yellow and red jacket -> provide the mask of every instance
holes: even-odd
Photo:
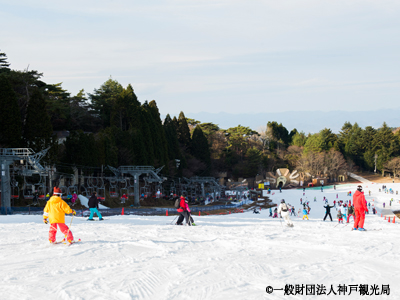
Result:
[[[72,210],[69,205],[58,196],[52,196],[48,201],[44,209],[44,213],[43,215],[44,219],[50,218],[49,219],[50,224],[54,223],[65,223],[65,214],[71,214]]]

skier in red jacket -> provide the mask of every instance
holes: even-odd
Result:
[[[365,214],[368,210],[367,206],[366,205],[366,200],[364,195],[362,192],[362,187],[363,186],[359,185],[356,192],[354,193],[353,198],[353,204],[356,216],[356,217],[353,230],[365,231],[366,230],[362,227],[364,226]]]
[[[178,209],[177,210],[180,214],[180,215],[176,224],[179,225],[183,225],[182,223],[185,218],[186,224],[187,225],[191,225],[189,221],[190,215],[190,210],[188,204],[188,200],[183,196],[181,196],[180,199],[180,205]]]

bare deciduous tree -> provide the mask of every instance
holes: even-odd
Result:
[[[386,163],[385,162],[384,167],[392,172],[393,172],[394,177],[400,173],[400,157],[397,157],[393,158]]]

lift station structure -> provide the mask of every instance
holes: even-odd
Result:
[[[47,176],[47,171],[39,162],[43,156],[47,153],[48,149],[43,150],[37,153],[36,153],[30,148],[0,148],[1,177],[1,214],[12,214],[11,204],[10,165],[19,160],[21,167],[21,174],[27,176],[31,176],[34,174],[39,174],[42,176]]]
[[[109,166],[107,167],[118,177],[122,177],[128,174],[132,176],[134,180],[134,206],[140,207],[139,198],[140,190],[139,181],[139,177],[144,174],[146,174],[148,182],[157,182],[161,184],[164,180],[157,174],[163,167],[156,169],[151,166],[121,166],[116,168]]]

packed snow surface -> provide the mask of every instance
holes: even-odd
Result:
[[[63,244],[51,245],[48,241],[48,225],[44,224],[40,215],[16,215],[0,216],[0,299],[223,299],[356,299],[400,299],[400,276],[399,269],[400,253],[399,224],[388,223],[380,217],[383,201],[388,208],[391,197],[395,199],[393,207],[400,209],[399,195],[377,191],[382,185],[363,183],[367,200],[378,208],[378,215],[366,214],[365,232],[351,231],[351,223],[337,225],[336,210],[332,210],[333,221],[321,221],[325,213],[322,198],[327,197],[331,206],[338,193],[338,200],[349,200],[348,191],[355,191],[356,185],[346,185],[323,189],[307,189],[304,197],[302,189],[274,191],[271,197],[276,204],[282,199],[296,207],[296,214],[300,206],[300,198],[307,199],[311,205],[310,220],[303,220],[299,217],[291,217],[294,222],[294,228],[285,227],[282,219],[269,217],[269,210],[262,210],[260,214],[246,213],[210,216],[193,216],[197,226],[171,226],[176,216],[113,216],[102,222],[88,222],[84,217],[73,217],[71,229],[76,239],[80,238],[83,242],[67,246]],[[265,293],[267,285],[276,289],[303,284],[323,284],[329,293],[331,285],[337,290],[338,285],[379,285],[390,285],[390,295],[360,296],[359,292],[348,293],[344,296],[306,295],[286,296],[283,291],[275,290],[270,294]],[[388,189],[400,190],[400,184],[387,184]],[[71,217],[67,215],[65,224],[70,225]],[[58,232],[57,237],[60,241],[64,237]]]

